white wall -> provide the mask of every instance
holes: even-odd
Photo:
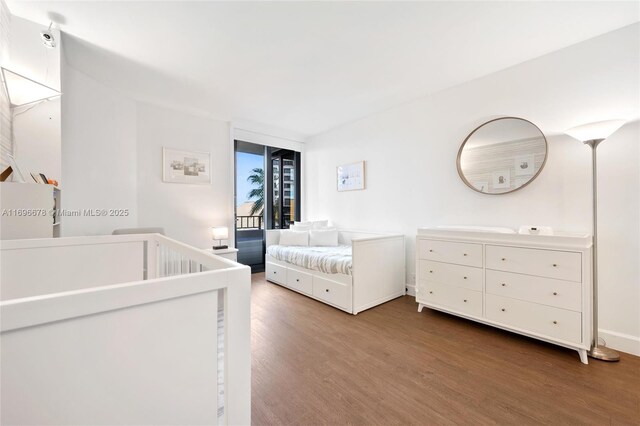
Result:
[[[562,50],[343,126],[310,139],[306,145],[306,167],[304,175],[307,219],[331,218],[339,227],[402,232],[407,235],[408,282],[414,279],[414,238],[416,227],[449,224],[492,225],[516,227],[525,224],[549,225],[561,230],[588,232],[591,228],[590,151],[579,142],[563,135],[563,130],[584,123],[612,118],[638,118],[640,101],[640,25],[636,24]],[[627,125],[600,146],[600,176],[601,304],[600,327],[608,332],[603,335],[623,349],[640,353],[639,226],[640,211],[639,140],[640,129],[637,121]],[[466,187],[457,174],[455,162],[459,145],[470,131],[485,120],[505,115],[527,118],[539,126],[548,137],[549,153],[545,169],[534,183],[512,194],[488,197]],[[336,189],[336,166],[359,160],[366,160],[367,190],[338,193]]]
[[[62,185],[61,174],[61,107],[60,98],[38,104],[12,108],[12,137],[13,153],[18,162],[27,182],[32,182],[29,172],[44,173],[48,178],[57,179]],[[54,29],[52,31],[57,42],[57,47],[50,49],[44,46],[40,38],[40,31],[46,28],[40,25],[13,15],[10,20],[9,33],[9,45],[7,58],[3,62],[3,66],[45,85],[60,91],[61,38],[58,30]]]
[[[85,215],[62,218],[62,232],[63,236],[109,234],[116,228],[149,227],[164,227],[168,236],[198,247],[206,248],[211,245],[209,226],[232,223],[231,211],[232,199],[229,181],[231,167],[228,123],[176,109],[153,106],[136,101],[131,95],[108,85],[76,69],[63,60],[63,143],[62,148],[64,185],[62,199],[63,209],[74,211],[85,209],[129,209],[130,215],[123,217],[114,216],[94,217]],[[212,152],[213,185],[202,185],[162,183],[162,146],[191,150]],[[78,43],[68,43],[64,56],[97,55],[91,49],[72,51]]]
[[[101,84],[63,62],[62,87],[64,94],[62,98],[62,169],[63,182],[61,196],[63,209],[73,211],[81,211],[85,209],[129,209],[129,216],[93,216],[62,217],[61,230],[63,236],[110,234],[116,228],[136,227],[137,223],[137,187],[136,108],[135,102],[116,91]]]
[[[57,98],[30,106],[32,108],[21,114],[19,110],[25,110],[29,107],[19,108],[18,113],[14,113],[13,120],[14,156],[18,161],[27,182],[33,182],[29,176],[30,172],[43,173],[49,178],[58,180],[62,186],[61,177],[61,99]]]
[[[62,168],[64,181],[62,207],[67,210],[78,211],[85,209],[129,209],[130,215],[126,217],[93,217],[82,214],[78,217],[65,217],[62,222],[62,236],[106,234],[117,228],[140,227],[164,227],[167,235],[194,246],[204,248],[212,245],[209,228],[215,225],[227,225],[231,231],[229,244],[233,245],[233,138],[280,147],[302,150],[302,143],[293,139],[296,135],[282,134],[282,131],[250,123],[234,124],[232,132],[230,123],[214,119],[210,115],[136,101],[130,94],[122,92],[80,71],[63,60]],[[162,147],[211,152],[213,184],[198,185],[162,183]],[[65,55],[93,55],[92,49],[70,52],[77,44],[67,43]]]
[[[138,221],[139,226],[163,226],[168,236],[200,248],[206,248],[212,245],[209,227],[219,225],[230,225],[232,221],[229,213],[232,209],[233,196],[229,182],[230,172],[233,166],[229,142],[229,123],[161,107],[138,103],[137,114],[137,195]],[[176,148],[186,150],[210,152],[212,160],[212,184],[203,185],[168,183],[162,181],[162,147]]]
[[[198,247],[206,248],[211,245],[209,226],[231,224],[232,187],[229,182],[232,167],[228,123],[180,111],[137,102],[127,95],[113,88],[106,86],[63,62],[63,140],[62,149],[64,186],[61,206],[66,210],[79,211],[86,209],[129,209],[129,216],[94,216],[64,217],[62,223],[62,236],[110,234],[116,228],[146,227],[155,226],[164,227],[168,236]],[[204,185],[162,183],[162,150],[163,146],[191,150],[212,152],[213,185]]]
[[[5,90],[0,90],[0,166],[3,170],[10,163],[7,155],[13,152],[11,113],[9,105],[9,101]],[[10,30],[11,15],[4,0],[0,0],[0,65],[4,66],[8,62],[9,58]]]
[[[598,181],[599,185],[598,200],[598,241],[600,302],[600,329],[606,330],[603,336],[611,346],[640,355],[640,284],[640,122],[636,121],[625,126],[598,148]],[[629,340],[634,340],[634,346],[630,346]],[[636,87],[636,94],[640,88]]]
[[[59,30],[52,28],[52,32],[57,42],[57,47],[52,49],[45,47],[40,37],[40,31],[48,28],[16,16],[11,16],[10,24],[9,53],[7,67],[16,72],[59,91],[61,85],[60,78],[61,57],[60,53],[61,39]]]

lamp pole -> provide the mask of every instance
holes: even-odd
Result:
[[[605,361],[619,361],[619,354],[615,350],[599,345],[598,316],[598,262],[597,229],[597,213],[598,209],[597,198],[597,146],[605,139],[594,139],[583,142],[590,146],[592,151],[592,180],[593,202],[593,234],[592,257],[592,300],[593,338],[592,345],[588,355],[593,358]]]

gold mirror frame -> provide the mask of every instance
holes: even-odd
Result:
[[[548,157],[548,142],[546,136],[539,127],[530,121],[520,117],[505,116],[486,121],[477,127],[465,138],[458,151],[456,162],[457,171],[461,179],[465,184],[467,186],[476,192],[487,195],[503,195],[515,192],[527,186],[537,178],[546,164]],[[460,165],[461,156],[464,148],[469,139],[481,128],[491,123],[501,120],[507,120],[505,119],[516,120],[520,120],[530,124],[538,130],[542,136],[545,144],[545,157],[538,171],[522,186],[506,192],[495,193],[483,192],[474,187],[465,177]]]

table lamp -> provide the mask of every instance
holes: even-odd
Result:
[[[214,250],[219,250],[228,248],[228,245],[221,245],[221,241],[228,239],[228,228],[221,226],[211,227],[212,236],[212,240],[218,241],[218,245],[215,245],[211,248]]]
[[[593,285],[592,289],[593,323],[593,339],[591,349],[588,354],[591,358],[607,361],[619,361],[619,355],[616,351],[599,344],[598,333],[598,275],[597,252],[597,162],[596,149],[598,145],[625,124],[625,120],[607,120],[583,125],[564,131],[570,136],[581,141],[585,144],[590,146],[592,150],[592,179],[593,201],[593,237],[592,260],[592,281]]]

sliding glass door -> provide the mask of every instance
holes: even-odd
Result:
[[[300,165],[301,157],[299,152],[271,147],[235,140],[235,239],[239,262],[251,267],[253,273],[264,271],[265,248],[265,229],[288,229],[292,222],[300,220]]]
[[[264,271],[264,227],[265,205],[265,146],[241,141],[235,141],[235,241],[238,252],[238,262],[250,266],[253,272],[259,272]]]
[[[271,148],[270,150],[270,163],[269,174],[271,178],[270,193],[271,203],[269,204],[271,212],[268,223],[270,229],[288,229],[293,221],[300,221],[300,153],[295,151]]]

